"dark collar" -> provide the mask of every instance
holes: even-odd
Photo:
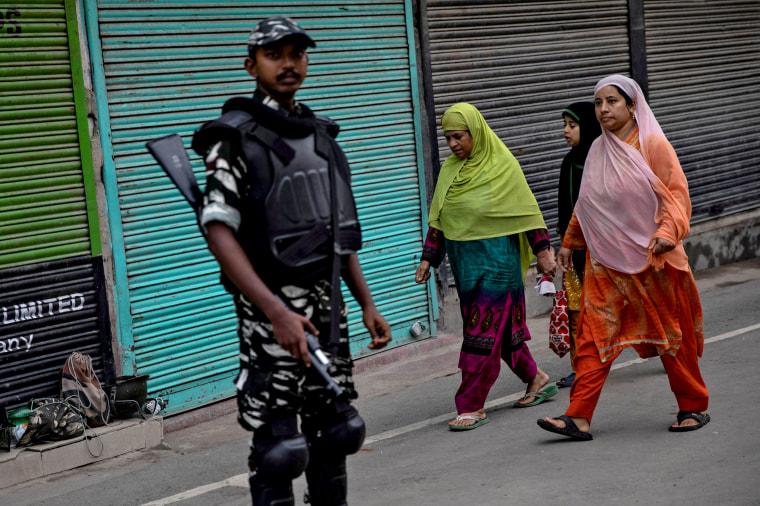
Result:
[[[249,113],[255,121],[283,136],[292,137],[299,137],[308,135],[314,132],[316,128],[316,119],[312,110],[303,104],[299,103],[294,115],[289,115],[281,108],[275,109],[265,104],[261,97],[254,94],[254,98],[242,97],[235,97],[228,100],[223,107],[223,114],[233,110],[240,110]]]

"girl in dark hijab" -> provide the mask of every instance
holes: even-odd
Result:
[[[601,134],[601,127],[595,115],[595,105],[591,102],[575,102],[561,112],[564,122],[563,134],[571,149],[562,162],[558,190],[558,222],[557,231],[560,238],[564,235],[572,215],[578,196],[586,157],[593,141]],[[568,316],[570,321],[571,363],[573,363],[576,349],[575,338],[580,307],[580,300],[585,262],[585,251],[579,250],[573,253],[572,261],[575,268],[565,274],[563,283],[568,301]],[[575,376],[573,364],[573,372],[556,383],[558,387],[570,387]]]

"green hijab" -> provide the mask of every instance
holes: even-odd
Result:
[[[546,228],[541,212],[517,160],[488,125],[480,112],[472,104],[458,103],[447,109],[442,118],[442,131],[468,130],[473,139],[473,148],[468,158],[462,160],[452,155],[445,160],[441,168],[429,214],[429,225],[443,232],[446,238],[459,241],[484,239],[521,233],[521,254],[524,272],[533,258],[523,233],[530,230]]]

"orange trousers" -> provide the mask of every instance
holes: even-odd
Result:
[[[575,356],[576,356],[578,347],[576,337],[577,337],[578,325],[580,311],[572,310],[568,310],[568,315],[570,346],[570,356],[571,366],[574,373],[576,371],[575,362]]]
[[[681,345],[676,355],[664,355],[660,357],[667,373],[671,389],[675,395],[680,411],[690,411],[703,412],[707,410],[709,398],[708,391],[699,369],[696,337],[692,321],[688,318],[680,318],[681,328],[683,335]],[[585,418],[590,422],[599,399],[603,385],[611,369],[612,364],[621,352],[602,363],[595,343],[588,332],[582,330],[576,337],[577,352],[574,358],[576,378],[571,387],[570,398],[570,406],[564,414],[571,417]]]

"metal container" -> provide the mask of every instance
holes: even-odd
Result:
[[[141,375],[139,376],[122,376],[116,378],[114,384],[109,386],[107,391],[109,396],[109,400],[112,416],[121,419],[142,416],[141,409],[146,400],[147,394],[147,381],[150,375]]]

